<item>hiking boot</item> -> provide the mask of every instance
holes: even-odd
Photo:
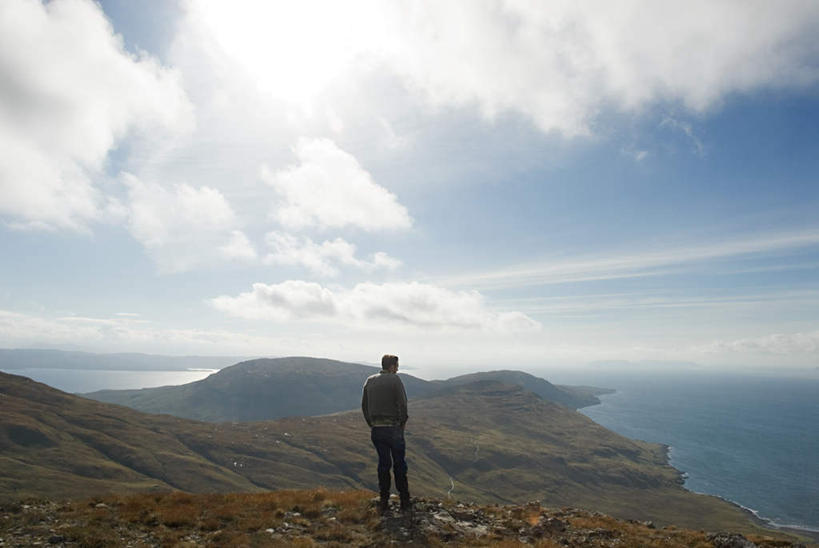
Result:
[[[381,497],[377,507],[379,514],[384,515],[388,513],[390,509],[389,504],[389,497]]]
[[[402,497],[400,503],[400,511],[403,513],[408,513],[412,511],[413,507],[411,501],[409,497]]]

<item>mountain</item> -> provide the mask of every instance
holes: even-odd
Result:
[[[500,382],[504,384],[520,386],[527,390],[539,395],[546,400],[561,404],[572,409],[577,409],[597,404],[601,401],[595,396],[612,392],[611,390],[588,387],[579,387],[557,386],[543,379],[521,371],[503,370],[482,372],[463,375],[451,378],[444,381],[435,381],[444,386],[462,385],[487,380]]]
[[[133,390],[107,390],[84,394],[87,398],[123,405],[149,413],[166,413],[181,417],[214,422],[263,420],[291,416],[313,416],[359,408],[362,387],[367,377],[379,372],[381,368],[326,359],[302,357],[250,360],[228,367],[201,380],[183,385]],[[428,381],[400,373],[409,398],[426,397],[446,388],[482,380],[494,380],[508,384],[521,386],[538,394],[547,399],[574,409],[600,402],[594,395],[596,389],[557,387],[542,379],[518,371],[498,371],[463,376],[443,381]]]
[[[0,500],[18,500],[28,497],[72,497],[110,492],[125,493],[175,489],[192,492],[254,492],[271,489],[324,487],[347,489],[376,489],[376,457],[359,410],[317,417],[297,417],[259,422],[211,424],[164,415],[149,415],[127,408],[73,396],[20,376],[0,374]],[[602,511],[623,519],[641,519],[707,529],[757,530],[742,509],[716,498],[693,494],[682,488],[679,473],[667,464],[665,447],[627,439],[605,429],[581,414],[519,388],[487,381],[451,388],[444,393],[410,401],[407,441],[412,494],[485,503],[523,502],[536,499],[550,506],[575,506]]]
[[[32,369],[39,368],[62,369],[111,370],[163,370],[218,369],[237,362],[242,358],[219,356],[167,356],[133,353],[99,354],[86,352],[43,349],[0,349],[0,370]]]
[[[378,372],[380,368],[325,359],[302,357],[248,360],[223,369],[202,380],[182,385],[134,390],[106,390],[83,395],[90,399],[123,405],[149,413],[165,413],[181,417],[207,421],[251,421],[293,416],[312,416],[360,408],[362,387],[367,377]],[[409,375],[401,374],[409,398],[428,395],[438,388],[432,383]]]

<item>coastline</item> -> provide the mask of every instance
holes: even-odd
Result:
[[[805,539],[809,539],[816,543],[819,543],[819,530],[795,525],[780,525],[773,521],[760,515],[757,511],[742,505],[736,502],[717,495],[713,495],[706,493],[699,493],[718,498],[738,508],[748,516],[756,524],[763,528],[793,535]]]
[[[772,531],[796,536],[815,545],[819,546],[819,525],[808,525],[781,523],[766,517],[755,510],[738,502],[717,494],[699,491],[690,488],[687,484],[689,473],[675,466],[673,453],[675,448],[671,444],[654,441],[665,450],[665,462],[676,471],[679,485],[691,493],[715,497],[734,506],[747,515],[750,521],[760,527]],[[601,402],[593,407],[605,409],[608,394],[600,398]],[[593,418],[589,417],[605,427],[611,429]],[[638,436],[631,439],[640,439]]]
[[[755,524],[765,529],[793,535],[819,543],[819,529],[796,525],[779,524],[772,520],[761,515],[757,510],[747,507],[736,501],[715,494],[696,491],[687,487],[685,481],[688,475],[687,472],[682,471],[675,467],[671,461],[671,454],[673,446],[663,443],[658,444],[665,449],[666,459],[666,463],[676,471],[678,475],[678,481],[683,488],[692,493],[714,497],[732,505],[742,511]]]

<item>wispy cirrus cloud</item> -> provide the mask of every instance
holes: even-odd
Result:
[[[759,310],[773,307],[800,308],[819,306],[819,291],[770,290],[751,293],[706,295],[696,294],[675,294],[671,291],[646,291],[631,293],[621,293],[570,295],[546,297],[535,297],[499,300],[504,306],[514,308],[531,315],[547,315],[552,319],[564,317],[585,317],[611,313],[616,313],[621,320],[631,315],[666,309],[675,311],[679,314],[678,319],[682,321],[686,312],[699,310],[724,315],[730,312],[739,312],[758,313]]]
[[[678,272],[683,268],[732,258],[789,252],[800,249],[819,245],[819,230],[813,229],[795,232],[787,232],[727,240],[704,244],[674,247],[648,251],[640,250],[609,255],[585,256],[526,264],[508,268],[435,279],[436,283],[448,286],[455,285],[482,288],[507,288],[601,280],[657,276]]]

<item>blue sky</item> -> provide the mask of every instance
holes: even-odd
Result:
[[[813,3],[549,3],[537,2],[321,3],[180,1],[154,3],[11,0],[0,7],[0,143],[5,151],[0,162],[0,346],[219,355],[311,355],[372,362],[387,351],[428,377],[459,368],[568,366],[600,360],[691,361],[710,367],[816,367],[819,358],[819,46],[814,37],[819,8]]]

